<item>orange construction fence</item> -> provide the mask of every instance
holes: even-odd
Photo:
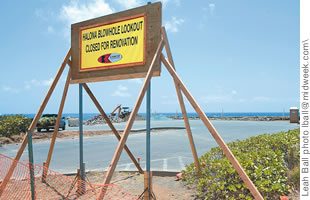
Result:
[[[35,189],[35,195],[36,199],[48,200],[55,199],[61,199],[72,200],[70,199],[82,200],[97,199],[99,195],[102,188],[106,187],[106,192],[103,200],[136,200],[138,199],[129,194],[122,191],[118,186],[113,184],[105,185],[100,185],[92,184],[86,181],[78,180],[73,177],[68,176],[55,172],[51,170],[48,170],[47,175],[45,181],[42,181],[42,174],[44,167],[39,165],[34,165]],[[16,162],[16,167],[3,193],[0,198],[0,200],[24,200],[31,199],[30,178],[29,167],[29,163],[24,163],[16,161],[15,160],[4,155],[0,154],[0,184],[1,184],[9,168],[13,162]]]

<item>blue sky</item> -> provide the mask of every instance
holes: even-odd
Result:
[[[281,112],[299,104],[299,1],[283,0],[206,0],[202,1],[166,0],[163,3],[163,24],[166,28],[177,71],[186,85],[205,112],[242,112]],[[36,113],[70,45],[70,24],[83,20],[105,15],[146,4],[147,1],[133,0],[126,1],[116,0],[92,0],[88,1],[76,0],[71,1],[55,0],[33,0],[23,1],[11,0],[2,3],[0,9],[0,22],[1,26],[0,41],[1,45],[0,52],[0,113]],[[133,107],[142,85],[143,79],[90,83],[89,86],[106,111],[110,112],[118,105]],[[162,76],[152,80],[152,110],[158,112],[173,112],[180,111],[173,82],[166,70],[162,65]],[[64,109],[64,113],[78,113],[78,85],[70,85],[68,96]],[[45,112],[57,113],[67,72],[67,68],[47,107]],[[84,112],[98,112],[88,97],[84,94]],[[145,112],[145,105],[141,105],[140,112]],[[192,112],[191,106],[187,103],[187,111]]]

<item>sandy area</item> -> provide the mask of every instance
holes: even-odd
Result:
[[[176,177],[176,173],[170,172],[172,173],[159,173],[153,172],[153,191],[156,199],[161,200],[169,200],[173,199],[184,200],[192,200],[196,199],[195,197],[196,191],[194,188],[190,188],[184,185],[181,181],[177,181]],[[115,172],[112,179],[111,183],[117,185],[125,192],[130,194],[135,197],[139,197],[143,193],[144,189],[144,175],[139,173],[131,172]],[[86,174],[92,184],[102,184],[104,178],[105,172],[90,172]]]
[[[42,182],[41,176],[38,176],[35,181],[36,199],[66,199],[70,200],[77,199],[96,199],[101,190],[102,186],[106,172],[88,172],[86,175],[87,184],[84,184],[86,193],[80,197],[77,192],[79,184],[75,180],[76,175],[65,176],[60,174],[49,174],[47,177],[45,182]],[[196,189],[187,187],[180,181],[176,181],[176,173],[160,172],[154,172],[152,184],[154,200],[169,200],[173,199],[182,200],[198,200],[195,195],[196,193]],[[134,172],[114,172],[112,179],[111,184],[108,188],[107,196],[104,198],[109,200],[120,199],[126,199],[130,200],[143,199],[144,183],[144,175]],[[31,191],[29,181],[24,179],[20,180],[12,179],[7,186],[3,195],[3,199],[19,200],[20,199],[30,199]]]

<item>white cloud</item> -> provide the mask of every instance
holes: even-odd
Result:
[[[123,91],[127,91],[128,89],[126,86],[120,85],[118,86],[118,90]]]
[[[103,0],[94,0],[87,4],[78,3],[78,1],[76,0],[72,0],[69,5],[66,5],[62,6],[61,13],[60,17],[69,24],[75,23],[81,21],[97,17],[113,13],[113,10],[108,3],[107,3]]]
[[[54,33],[54,28],[52,26],[48,26],[47,28],[47,32],[50,33]]]
[[[179,30],[179,26],[183,24],[184,23],[184,19],[177,19],[176,17],[172,17],[172,19],[171,20],[166,22],[165,25],[166,30],[172,32],[178,32]]]
[[[215,4],[214,3],[210,3],[209,5],[210,13],[213,17],[215,9]]]
[[[256,96],[258,97],[254,97],[253,100],[253,101],[260,102],[268,102],[272,101],[272,99],[268,97],[260,96]]]
[[[50,86],[52,83],[54,79],[52,78],[51,78],[47,80],[44,80],[40,83],[44,86]]]
[[[129,79],[128,82],[137,83],[138,84],[142,84],[143,82],[144,81],[140,78],[135,78],[137,79]]]
[[[208,8],[206,7],[202,7],[202,14],[200,15],[200,19],[198,21],[198,29],[200,29],[200,30],[204,28],[206,26],[207,18],[207,14],[206,14],[208,10]]]
[[[81,3],[77,0],[71,0],[69,4],[67,5],[63,5],[61,9],[60,16],[60,17],[66,24],[65,31],[65,35],[69,37],[70,29],[70,25],[74,23],[101,16],[107,15],[113,13],[114,11],[109,4],[104,1],[106,0],[93,0],[86,4],[82,3]]]
[[[200,97],[200,100],[205,103],[216,103],[231,102],[232,100],[232,96],[228,95],[206,95],[208,96],[204,96]]]
[[[12,93],[16,93],[14,94],[19,93],[19,90],[15,88],[13,88],[9,86],[4,85],[3,87],[2,85],[2,90],[5,92]]]
[[[117,0],[117,1],[120,5],[121,6],[125,8],[126,9],[128,9],[140,6],[144,3],[142,0]]]
[[[141,6],[146,5],[148,1],[138,0],[117,0],[117,3],[119,3],[121,7],[126,8],[124,9],[128,9]],[[161,0],[163,7],[163,9],[164,7],[165,9],[168,4],[173,4],[175,6],[180,6],[180,0]]]
[[[127,97],[132,96],[127,92],[128,90],[128,88],[127,87],[122,85],[118,85],[117,90],[111,95],[114,96],[123,97]]]
[[[237,92],[236,90],[232,90],[231,93],[224,94],[226,93],[218,94],[212,94],[200,97],[200,98],[198,99],[204,103],[244,103],[248,101],[247,99],[243,98],[238,98],[237,96]]]
[[[35,10],[35,13],[36,17],[40,18],[40,19],[45,21],[49,21],[53,18],[57,17],[57,15],[50,9],[43,9],[39,8]]]
[[[164,8],[166,7],[168,3],[171,3],[176,6],[180,6],[180,0],[161,0],[162,4]]]
[[[241,98],[239,99],[238,100],[239,103],[244,103],[248,101],[248,100],[244,98]]]
[[[39,80],[33,79],[29,81],[25,81],[24,86],[24,88],[28,90],[32,88],[34,86],[38,87],[43,86],[50,86],[52,83],[54,79],[52,78],[51,78],[47,80]]]
[[[35,10],[35,14],[38,18],[45,19],[46,17],[46,16],[43,11],[42,9],[37,9]]]
[[[25,86],[24,87],[26,90],[30,90],[31,89],[31,85],[29,83],[25,82]]]

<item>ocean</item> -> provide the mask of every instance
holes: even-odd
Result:
[[[283,112],[229,112],[225,113],[219,112],[206,112],[208,113],[204,113],[209,117],[221,117],[222,115],[225,117],[236,117],[255,116],[283,116]],[[167,119],[168,120],[167,116],[174,116],[177,114],[178,116],[182,116],[182,113],[153,113],[152,116],[152,120],[163,120]],[[83,120],[87,120],[97,115],[99,115],[99,113],[83,113]],[[66,117],[71,117],[78,118],[80,114],[76,113],[65,113],[61,116]],[[189,118],[190,117],[198,117],[198,113],[188,113]],[[29,118],[34,118],[35,114],[22,114]],[[145,117],[147,113],[138,113],[142,116]],[[289,112],[285,112],[284,114],[285,116],[289,116]],[[7,115],[9,114],[4,114]]]

